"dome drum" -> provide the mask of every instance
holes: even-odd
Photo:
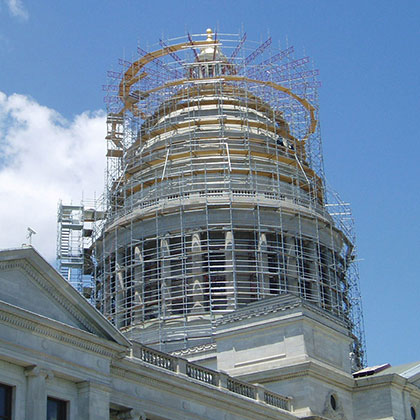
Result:
[[[107,218],[94,242],[96,293],[97,307],[130,337],[164,350],[174,350],[211,341],[216,319],[258,300],[287,293],[297,295],[326,313],[344,322],[351,335],[358,326],[353,305],[354,283],[350,268],[354,257],[354,244],[345,226],[330,209],[323,174],[321,145],[317,116],[315,71],[297,68],[306,61],[288,59],[289,49],[252,64],[270,43],[266,43],[244,57],[238,55],[243,43],[233,45],[230,55],[225,53],[230,44],[226,38],[215,39],[209,32],[206,39],[189,39],[143,55],[122,72],[116,101],[120,109],[110,107],[108,122],[108,167]]]

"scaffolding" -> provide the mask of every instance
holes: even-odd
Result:
[[[57,256],[58,270],[63,277],[73,286],[80,291],[82,286],[83,264],[83,248],[82,244],[83,226],[83,207],[76,205],[64,205],[61,201],[58,206],[58,210],[57,219],[58,223],[57,242]]]
[[[88,201],[83,201],[78,205],[68,204],[64,204],[60,201],[58,205],[57,218],[57,268],[60,274],[75,288],[94,304],[93,282],[94,260],[92,253],[93,238],[99,235],[102,228],[105,215],[105,211],[103,211],[103,198],[94,201],[90,206]]]
[[[216,318],[254,301],[287,292],[298,295],[345,323],[354,339],[355,368],[365,363],[363,324],[355,249],[355,238],[348,206],[326,190],[318,116],[318,72],[308,57],[295,59],[293,47],[274,49],[271,38],[260,44],[248,41],[246,35],[217,34],[208,29],[207,33],[160,41],[151,53],[138,46],[138,56],[130,61],[119,59],[120,71],[108,71],[109,83],[103,86],[108,110],[107,127],[107,183],[105,195],[106,209],[100,222],[96,222],[90,249],[90,272],[95,280],[95,299],[98,309],[130,337],[168,351],[209,341]]]

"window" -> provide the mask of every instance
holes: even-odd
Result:
[[[2,384],[0,384],[0,420],[11,420],[12,418],[12,387]]]
[[[65,401],[59,400],[54,398],[48,397],[47,402],[47,420],[66,420],[67,418],[67,402]]]
[[[335,411],[337,409],[337,405],[336,398],[334,395],[331,395],[330,398],[330,402],[331,408]]]

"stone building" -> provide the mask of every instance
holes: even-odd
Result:
[[[0,251],[0,420],[49,420],[314,419],[415,419],[420,408],[420,362],[397,368],[386,365],[365,368],[364,340],[353,236],[346,207],[326,190],[318,116],[316,68],[306,68],[309,58],[293,59],[293,47],[273,52],[270,38],[259,46],[247,42],[245,34],[236,38],[208,30],[206,34],[190,35],[175,42],[160,40],[160,48],[149,53],[139,48],[139,58],[129,63],[121,59],[122,72],[110,72],[107,127],[107,189],[103,206],[59,206],[58,272],[31,247]]]
[[[334,198],[326,187],[323,166],[317,102],[317,72],[307,56],[295,60],[292,47],[281,50],[274,49],[270,38],[258,47],[244,36],[217,34],[208,29],[206,34],[188,35],[183,39],[160,41],[160,48],[149,53],[139,48],[139,57],[133,62],[121,60],[121,73],[110,72],[110,84],[105,86],[108,92],[107,143],[107,187],[103,207],[61,206],[59,214],[59,260],[61,273],[72,281],[72,270],[79,273],[74,283],[82,291],[84,275],[92,275],[95,305],[125,336],[166,352],[176,351],[211,343],[219,318],[261,300],[285,294],[293,294],[314,305],[343,324],[354,340],[349,343],[356,367],[364,364],[364,340],[357,272],[354,268],[355,248],[348,207]]]
[[[420,408],[420,362],[397,367],[385,365],[368,368],[352,374],[348,350],[351,339],[344,324],[298,296],[287,294],[258,301],[222,317],[216,327],[214,343],[181,350],[174,354],[163,353],[126,338],[31,247],[0,251],[0,418],[17,420],[82,420],[148,419],[152,420],[215,419],[285,419],[415,419]]]

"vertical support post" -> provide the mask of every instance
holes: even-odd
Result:
[[[123,262],[124,255],[124,251],[121,249],[117,249],[115,252],[115,280],[116,284],[115,299],[115,324],[118,329],[125,324],[123,322],[127,312],[125,307],[126,303],[124,298],[125,294],[125,287],[124,283],[125,269]]]
[[[230,154],[229,147],[227,142],[224,143],[224,144],[226,148],[226,151],[228,159],[229,172],[231,172],[232,171],[231,164]]]
[[[268,270],[267,240],[265,233],[260,233],[259,238],[258,249],[259,259],[258,263],[259,267],[259,274],[258,278],[259,284],[259,294],[258,298],[260,299],[266,297],[270,294],[270,290]]]
[[[78,418],[85,420],[109,420],[110,391],[108,387],[90,382],[86,381],[78,384]],[[40,417],[40,419],[47,417]]]
[[[318,269],[317,258],[318,260],[317,252],[317,248],[315,242],[311,241],[304,241],[307,249],[307,257],[308,265],[310,270],[311,286],[311,299],[315,303],[320,306],[320,302],[319,281],[320,277]]]
[[[204,296],[204,292],[202,284],[202,262],[201,245],[201,241],[199,233],[195,233],[192,235],[191,246],[192,270],[193,277],[192,292],[192,296],[193,304],[192,313],[201,313],[204,309],[203,304]]]
[[[164,167],[162,173],[161,180],[162,182],[165,176],[166,169],[169,155],[170,150],[168,148],[165,159]]]
[[[144,299],[144,290],[143,286],[144,282],[143,276],[144,270],[144,262],[142,253],[140,247],[136,246],[134,251],[135,255],[134,281],[134,301],[133,320],[135,324],[143,321],[144,319],[143,315]]]
[[[265,389],[262,385],[258,384],[255,384],[256,388],[256,400],[260,402],[265,402]]]
[[[170,273],[171,275],[170,258],[169,239],[165,238],[160,240],[160,250],[159,254],[160,260],[160,272],[161,294],[161,300],[162,298],[161,307],[161,315],[164,317],[168,316],[171,311],[171,286]]]
[[[288,290],[297,295],[299,295],[298,279],[296,254],[295,245],[295,241],[293,237],[289,236],[284,237],[286,260],[287,284]]]
[[[25,374],[27,378],[26,397],[26,411],[25,418],[26,420],[41,419],[45,419],[47,412],[46,413],[47,404],[46,381],[53,378],[53,373],[37,366],[32,366],[25,369]]]
[[[233,264],[234,252],[233,253],[234,243],[233,232],[227,231],[225,234],[225,271],[226,293],[226,301],[227,299],[226,309],[235,309],[235,289],[233,268]]]
[[[229,375],[222,371],[218,373],[218,386],[219,388],[228,389],[228,381]]]
[[[176,372],[182,374],[187,375],[187,360],[182,358],[177,358],[176,363]]]

